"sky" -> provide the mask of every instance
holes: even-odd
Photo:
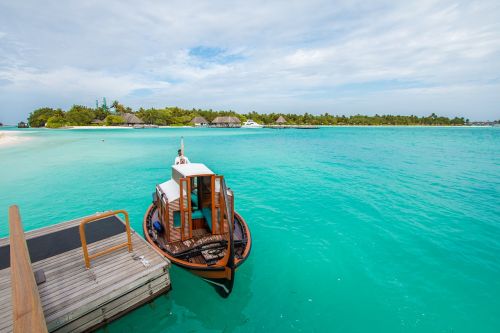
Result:
[[[244,112],[258,112],[354,114],[401,114],[458,116],[476,120],[500,120],[500,1],[315,1],[91,1],[66,1],[0,0],[0,123],[15,123],[26,118],[30,111],[45,106],[67,109],[74,104],[95,106],[95,99],[117,100],[131,108],[173,106]]]

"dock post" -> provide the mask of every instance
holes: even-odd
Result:
[[[38,290],[33,273],[31,262],[22,226],[19,209],[16,205],[9,207],[10,246],[10,264],[11,270],[13,325],[13,332],[17,333],[28,332],[40,333],[47,332],[47,328]]]

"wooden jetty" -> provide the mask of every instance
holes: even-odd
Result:
[[[23,233],[18,206],[10,206],[9,212],[10,238],[0,239],[0,332],[73,332],[92,331],[164,293],[170,291],[169,261],[157,252],[129,227],[128,214],[124,211],[115,211],[97,214]],[[125,219],[120,218],[117,214],[123,214]]]

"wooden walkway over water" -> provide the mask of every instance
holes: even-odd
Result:
[[[53,332],[79,332],[95,329],[170,290],[169,261],[158,253],[141,237],[132,230],[130,234],[131,252],[127,240],[126,223],[111,212],[106,216],[84,226],[86,238],[83,242],[88,243],[88,249],[90,269],[86,267],[79,231],[81,222],[85,219],[92,220],[95,216],[75,220],[24,233],[19,219],[18,227],[15,216],[17,207],[13,206],[9,212],[11,237],[0,239],[0,332],[44,331]],[[36,324],[41,318],[37,313],[37,298],[45,323]],[[23,267],[23,247],[29,251],[26,259],[28,264]]]

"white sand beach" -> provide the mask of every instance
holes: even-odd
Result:
[[[62,127],[55,130],[65,130],[71,129],[69,130],[78,129],[84,129],[97,130],[128,129],[134,129],[134,127],[132,126],[65,126],[67,127]],[[191,126],[158,126],[158,128],[194,128]]]
[[[30,139],[30,137],[28,137],[23,134],[20,135],[18,132],[6,131],[0,131],[0,147],[10,146],[13,145],[26,141]]]
[[[133,127],[129,126],[65,126],[67,127],[63,127],[55,129],[56,130],[75,129],[84,129],[97,130],[102,129],[100,130],[119,129],[133,129]]]

